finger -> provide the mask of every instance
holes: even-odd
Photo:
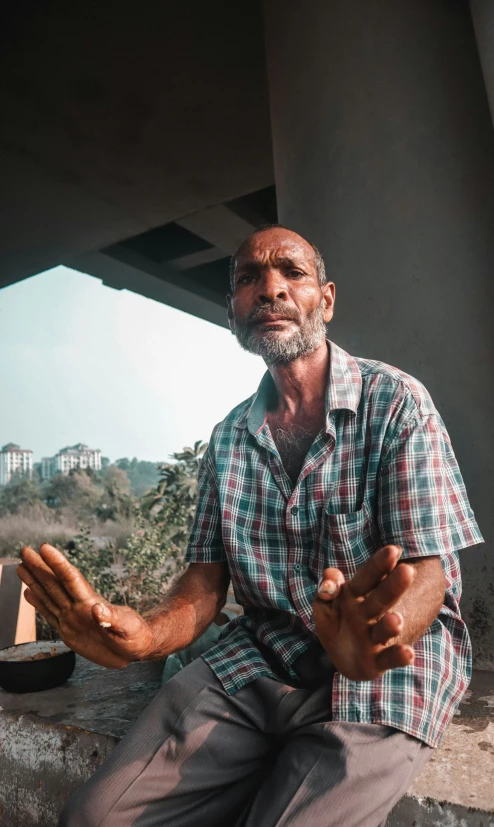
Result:
[[[55,604],[61,609],[68,608],[72,602],[62,584],[51,569],[47,566],[38,553],[28,547],[24,547],[21,551],[20,555],[23,562],[24,566],[47,593]]]
[[[51,599],[49,595],[43,587],[36,580],[27,568],[22,564],[17,567],[17,574],[22,581],[45,607],[52,615],[58,616],[61,610]]]
[[[401,633],[404,624],[403,617],[400,612],[388,612],[372,627],[371,634],[372,643],[384,645]]]
[[[24,596],[25,600],[37,610],[48,622],[52,626],[57,629],[59,629],[59,625],[57,617],[51,613],[30,589],[25,589]]]
[[[414,580],[416,572],[414,566],[402,563],[371,592],[361,605],[361,610],[365,618],[369,619],[379,618],[386,612],[393,608],[411,586]]]
[[[340,613],[335,606],[335,602],[331,600],[324,601],[316,596],[313,605],[313,620],[317,635],[324,648],[326,643],[334,642],[339,630],[341,619]]]
[[[77,568],[71,564],[61,552],[49,544],[45,543],[40,548],[40,554],[43,560],[46,564],[55,574],[64,587],[67,593],[73,598],[77,600],[85,600],[95,596],[96,594],[88,582]]]
[[[368,594],[372,589],[376,588],[382,580],[394,570],[402,553],[402,549],[398,546],[392,545],[387,545],[377,551],[359,568],[354,576],[348,583],[349,592],[355,597],[364,596]]]
[[[334,599],[339,593],[341,587],[345,581],[344,576],[340,570],[336,568],[328,568],[323,571],[323,574],[318,583],[317,592],[317,597],[326,602]]]
[[[384,649],[376,656],[376,664],[380,672],[385,672],[392,669],[409,666],[414,662],[415,657],[413,649],[410,645],[398,644]]]
[[[92,607],[92,614],[101,631],[105,634],[114,635],[124,639],[128,638],[131,631],[128,627],[128,623],[123,623],[122,620],[125,619],[129,622],[129,617],[122,618],[122,612],[118,610],[118,607],[114,607],[108,604],[100,603],[95,603]]]

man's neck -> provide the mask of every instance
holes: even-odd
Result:
[[[269,370],[273,379],[277,393],[275,409],[277,416],[284,420],[295,421],[302,415],[307,414],[311,416],[324,414],[329,365],[329,351],[325,340],[319,347],[311,353],[287,364],[277,364],[269,366]]]

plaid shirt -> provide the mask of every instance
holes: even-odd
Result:
[[[415,646],[415,665],[390,671],[379,679],[367,682],[352,681],[337,672],[333,678],[332,720],[381,724],[396,727],[436,747],[467,686],[471,672],[471,648],[468,633],[459,611],[461,580],[457,550],[483,541],[469,503],[447,431],[425,388],[415,379],[392,367],[376,361],[352,357],[330,342],[330,369],[326,400],[326,428],[314,439],[295,487],[285,471],[266,420],[266,399],[273,381],[267,372],[256,395],[239,405],[215,428],[201,468],[196,516],[187,551],[187,562],[227,562],[236,598],[246,614],[229,624],[222,640],[203,656],[229,695],[262,675],[280,680],[280,672],[288,674],[296,686],[298,677],[292,665],[316,638],[311,609],[317,582],[325,567],[338,567],[348,579],[380,547],[391,542],[403,546],[402,559],[440,555],[447,582],[445,601],[438,617]]]

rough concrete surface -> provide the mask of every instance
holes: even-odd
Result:
[[[460,714],[456,716],[444,737],[439,750],[435,751],[425,770],[413,785],[411,792],[418,797],[439,799],[463,805],[473,804],[476,808],[488,811],[494,808],[494,673],[477,672],[466,697],[460,707]]]
[[[71,679],[63,686],[43,692],[16,695],[0,691],[0,827],[55,827],[62,806],[72,793],[94,772],[153,697],[160,685],[162,663],[135,664],[123,670],[106,670],[78,657],[76,669]]]
[[[445,734],[441,744],[412,786],[409,792],[395,808],[388,821],[388,827],[494,827],[494,673],[476,671],[456,717]]]
[[[124,670],[106,670],[79,658],[73,676],[65,685],[50,691],[21,695],[0,692],[0,827],[55,827],[63,804],[77,787],[92,774],[131,725],[159,688],[162,663],[136,664]],[[469,691],[443,741],[410,790],[389,816],[387,827],[494,827],[494,672],[476,672]]]

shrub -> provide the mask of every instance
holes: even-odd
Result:
[[[100,546],[92,536],[89,527],[83,527],[63,551],[68,560],[78,568],[99,595],[116,605],[126,605],[142,613],[154,607],[161,599],[173,580],[184,568],[184,550],[168,540],[168,533],[164,524],[149,522],[140,515],[137,529],[118,551],[112,541]],[[37,619],[38,639],[57,637],[56,630],[51,629],[45,620],[38,614]]]
[[[49,513],[35,506],[20,514],[11,514],[0,518],[0,557],[17,557],[21,547],[27,545],[37,549],[42,542],[48,542],[59,547],[64,548],[73,537],[77,530],[74,525],[64,519],[58,521]]]
[[[199,441],[194,446],[172,455],[174,462],[160,466],[161,479],[156,488],[146,492],[139,506],[133,505],[133,533],[119,546],[115,538],[100,543],[89,526],[83,526],[65,551],[66,556],[83,574],[98,594],[116,605],[126,605],[142,613],[154,607],[161,599],[173,580],[185,567],[184,559],[186,544],[194,516],[199,466],[207,445]],[[40,617],[38,629],[40,638],[55,635]],[[119,489],[115,495],[116,501],[127,495]]]

